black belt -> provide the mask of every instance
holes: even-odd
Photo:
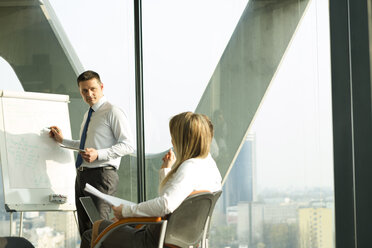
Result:
[[[78,168],[76,169],[81,172],[91,170],[95,170],[99,169],[104,170],[115,170],[117,169],[113,166],[97,167],[93,167],[95,168],[81,166]]]

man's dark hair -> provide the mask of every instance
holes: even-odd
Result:
[[[83,81],[86,81],[91,79],[96,78],[99,84],[103,83],[101,82],[99,74],[93,71],[89,70],[88,70],[82,73],[78,76],[77,81],[78,87],[79,85],[79,83]]]

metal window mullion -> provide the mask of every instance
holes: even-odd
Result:
[[[355,217],[355,192],[353,152],[352,139],[352,120],[351,77],[350,49],[349,18],[349,7],[347,1],[340,2],[336,0],[329,0],[330,26],[331,62],[332,88],[333,135],[334,159],[334,183],[335,205],[335,228],[336,242],[335,247],[340,248],[356,248]]]
[[[143,92],[143,68],[142,45],[142,17],[141,0],[134,0],[134,25],[135,59],[135,72],[136,114],[136,122],[137,154],[137,180],[138,178],[137,185],[138,201],[141,202],[146,200],[145,193],[145,154],[144,121],[144,115]]]
[[[370,45],[369,40],[367,1],[353,1],[349,0],[350,30],[350,40],[351,80],[352,108],[353,138],[353,149],[355,173],[355,208],[356,238],[357,247],[370,247],[370,231],[372,228],[371,215],[372,203],[371,199],[372,191],[370,177],[372,170],[371,166],[372,162],[372,157],[371,153],[372,147],[371,98],[370,60],[369,55],[369,49]]]

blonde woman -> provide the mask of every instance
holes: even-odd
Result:
[[[207,116],[190,112],[184,112],[173,117],[170,121],[169,126],[173,147],[175,154],[171,149],[163,158],[163,163],[159,172],[160,178],[159,197],[132,206],[126,205],[121,205],[117,207],[113,207],[115,217],[118,219],[125,217],[133,217],[164,216],[174,211],[187,197],[191,193],[196,190],[207,190],[214,192],[221,189],[221,175],[213,159],[209,153],[213,134],[213,126]],[[138,230],[128,226],[123,227],[115,232],[107,239],[103,243],[103,247],[145,247],[149,248],[153,247],[157,247],[159,230],[159,225],[150,225]],[[91,238],[91,229],[83,234],[82,239],[81,248],[85,248],[90,246]],[[112,222],[107,221],[103,221],[98,229],[101,231]]]

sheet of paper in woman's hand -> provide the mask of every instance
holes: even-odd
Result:
[[[114,206],[120,206],[121,204],[128,205],[135,205],[136,203],[122,199],[120,198],[105,194],[101,192],[89,184],[87,183],[84,190],[106,201]]]

